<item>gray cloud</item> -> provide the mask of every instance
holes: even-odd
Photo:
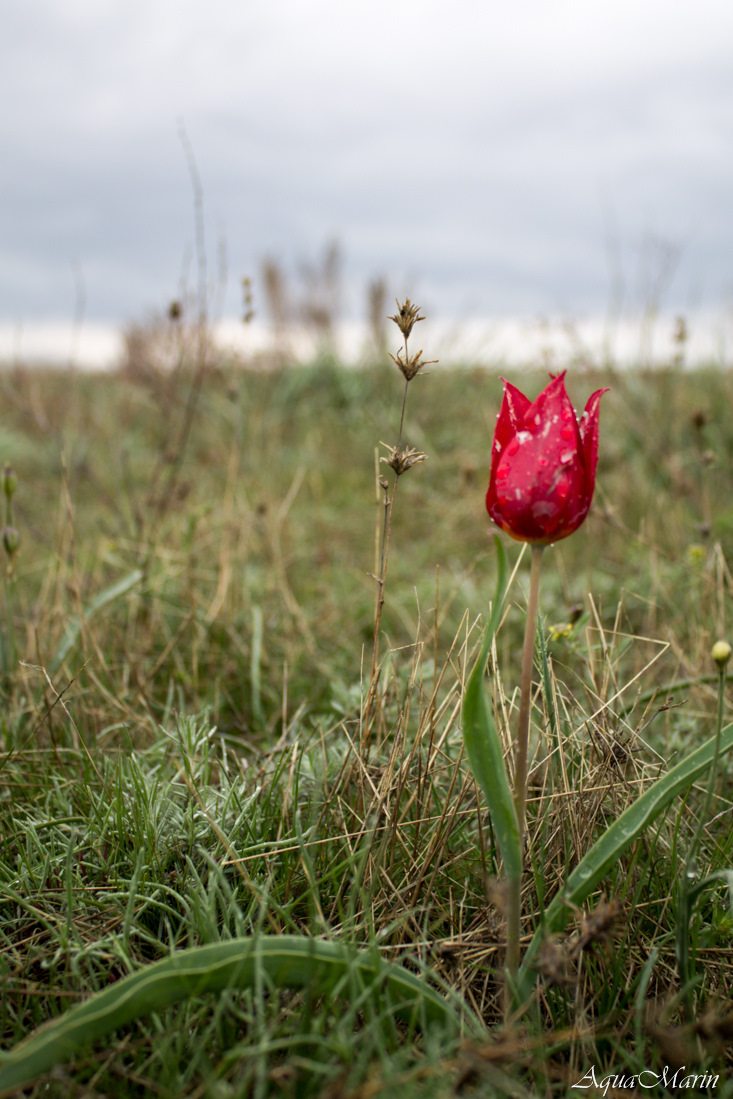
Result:
[[[383,272],[396,282],[395,292],[419,290],[439,312],[603,311],[620,277],[630,298],[648,291],[655,252],[644,244],[651,233],[681,245],[670,297],[718,302],[730,291],[733,88],[733,9],[722,0],[701,0],[694,9],[645,0],[600,4],[540,0],[375,2],[220,0],[188,7],[165,0],[55,3],[38,0],[6,12],[0,61],[6,110],[0,123],[2,202],[0,213],[0,315],[12,321],[71,314],[74,307],[76,264],[84,274],[88,316],[118,322],[164,303],[175,293],[193,243],[192,195],[177,123],[182,118],[196,155],[204,192],[210,268],[216,267],[217,239],[225,239],[231,276],[225,312],[239,309],[237,280],[271,253],[292,266],[320,251],[328,238],[341,239],[354,309],[366,279]]]

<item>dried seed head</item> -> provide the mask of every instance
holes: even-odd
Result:
[[[242,319],[244,324],[250,324],[254,317],[252,282],[250,276],[244,276],[241,281],[243,296],[243,302],[244,306]]]
[[[570,961],[566,948],[555,938],[546,938],[542,944],[535,968],[537,969],[541,977],[549,984],[563,985],[570,983]]]
[[[422,350],[418,351],[415,355],[404,357],[401,349],[396,356],[389,354],[393,361],[399,368],[407,381],[411,381],[424,366],[434,364],[438,360],[422,360]]]
[[[731,655],[731,646],[726,640],[719,640],[713,646],[711,656],[721,669],[726,665]]]
[[[733,1012],[722,1016],[716,1008],[711,1008],[696,1020],[693,1024],[694,1031],[703,1041],[709,1050],[718,1054],[730,1043],[733,1036]]]
[[[388,318],[394,321],[400,329],[406,340],[410,335],[415,323],[426,318],[419,316],[420,307],[412,304],[408,297],[402,304],[396,298],[398,313]]]
[[[585,951],[595,944],[605,945],[610,942],[622,918],[623,912],[623,905],[616,897],[607,902],[604,896],[592,912],[581,916],[579,928],[572,944],[571,953],[576,956]]]
[[[412,448],[391,447],[387,444],[381,443],[388,449],[388,456],[380,458],[380,462],[387,464],[393,469],[398,477],[413,466],[427,460],[427,455]]]

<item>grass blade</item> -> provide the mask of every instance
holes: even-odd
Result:
[[[275,985],[308,989],[315,995],[327,993],[339,985],[341,993],[357,996],[370,987],[382,994],[395,1015],[414,1024],[434,1023],[457,1031],[460,1019],[443,997],[416,974],[383,960],[372,951],[357,951],[343,943],[298,936],[283,935],[236,939],[181,951],[113,984],[39,1029],[13,1049],[0,1055],[0,1095],[25,1086],[53,1067],[79,1055],[85,1048],[127,1023],[187,998],[225,990],[251,988],[264,973]]]
[[[104,607],[126,593],[132,588],[139,583],[143,576],[142,570],[136,569],[97,594],[83,610],[83,618],[86,622]],[[61,641],[47,668],[48,674],[52,676],[60,667],[77,642],[81,631],[82,618],[75,616],[68,621]]]
[[[570,874],[564,886],[553,899],[545,912],[543,921],[534,936],[526,952],[518,979],[518,998],[525,1001],[529,995],[534,977],[531,964],[539,950],[544,936],[560,930],[569,917],[572,907],[581,905],[623,853],[670,804],[675,796],[692,784],[711,765],[715,752],[715,737],[712,737],[655,782],[615,820],[589,850]],[[720,752],[726,751],[733,746],[733,723],[721,731]]]

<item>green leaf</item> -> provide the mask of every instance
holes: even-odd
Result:
[[[711,765],[715,752],[714,736],[655,782],[614,821],[593,845],[570,874],[564,886],[553,899],[545,912],[543,921],[534,936],[525,954],[519,975],[517,994],[520,1001],[526,1000],[530,994],[534,978],[532,963],[540,948],[544,936],[558,931],[564,926],[573,908],[581,905],[625,851],[670,804],[676,795],[688,787]],[[733,746],[733,723],[721,732],[720,753]]]
[[[68,621],[60,644],[47,669],[49,675],[55,674],[77,642],[81,631],[81,620],[87,621],[94,616],[97,612],[117,598],[125,594],[132,588],[139,583],[143,576],[142,570],[136,569],[118,581],[104,589],[84,608],[82,618],[75,616]]]
[[[414,1025],[438,1024],[457,1031],[461,1019],[440,994],[417,975],[399,966],[385,961],[373,951],[356,950],[344,943],[299,936],[257,936],[183,950],[122,979],[40,1028],[9,1052],[0,1054],[0,1094],[26,1086],[42,1074],[80,1054],[93,1043],[135,1019],[160,1010],[183,999],[226,990],[252,988],[264,976],[277,986],[308,988],[313,995],[332,994],[354,997],[368,990],[380,995],[394,1014]]]
[[[522,868],[521,842],[515,808],[503,758],[503,747],[484,688],[484,674],[489,652],[501,618],[501,611],[507,585],[506,557],[500,539],[496,537],[498,576],[491,617],[485,632],[480,655],[466,685],[462,706],[462,727],[465,746],[471,770],[486,799],[503,862],[507,878],[521,878]]]

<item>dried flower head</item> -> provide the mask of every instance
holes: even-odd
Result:
[[[250,276],[245,276],[241,279],[244,306],[242,319],[244,324],[250,324],[254,317],[252,282]]]
[[[422,350],[420,350],[414,355],[404,357],[401,349],[396,356],[390,354],[390,357],[400,370],[407,381],[411,381],[424,366],[434,364],[438,360],[422,360]]]
[[[383,443],[381,445],[387,447],[388,455],[380,458],[380,462],[387,464],[393,469],[398,477],[413,466],[427,460],[427,455],[412,448],[391,447],[387,444]]]
[[[581,915],[578,930],[571,944],[571,955],[575,956],[586,951],[595,944],[605,946],[610,943],[622,919],[623,913],[623,905],[617,898],[613,897],[607,901],[604,896],[591,913]]]
[[[535,967],[543,979],[549,984],[562,985],[570,983],[570,960],[564,945],[556,938],[547,938],[543,941]]]
[[[420,307],[412,304],[408,297],[402,304],[395,298],[398,310],[396,314],[388,318],[395,322],[406,339],[410,336],[415,323],[426,318],[419,316]]]

